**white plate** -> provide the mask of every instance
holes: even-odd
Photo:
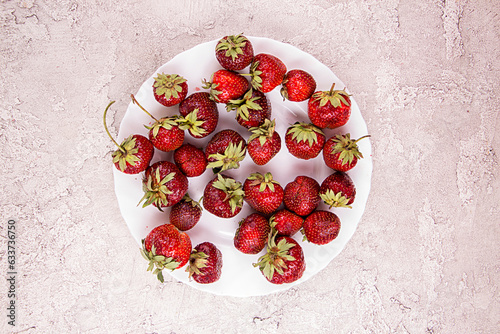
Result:
[[[338,237],[329,244],[320,246],[303,242],[301,232],[293,236],[303,247],[306,263],[306,269],[301,279],[293,283],[282,285],[270,284],[253,265],[264,251],[257,255],[244,255],[233,247],[233,237],[239,221],[251,212],[250,207],[245,203],[242,211],[235,217],[228,219],[221,219],[204,210],[201,220],[189,233],[193,246],[205,241],[213,242],[223,253],[222,276],[218,282],[204,285],[189,280],[184,267],[170,273],[174,278],[198,289],[219,295],[242,296],[257,296],[285,290],[310,278],[324,268],[340,253],[354,233],[363,213],[370,189],[372,166],[370,139],[360,140],[359,147],[364,156],[353,170],[348,172],[356,186],[357,193],[352,209],[341,208],[332,210],[341,218],[341,228]],[[285,132],[288,126],[296,121],[309,122],[307,114],[307,101],[298,103],[282,100],[278,87],[268,94],[272,107],[272,118],[276,119],[276,128],[282,138],[282,150],[266,166],[256,166],[247,154],[239,169],[224,172],[242,183],[250,173],[258,171],[264,173],[269,171],[283,187],[299,175],[311,176],[320,183],[334,171],[325,166],[321,153],[317,158],[307,161],[298,159],[290,155],[284,143]],[[157,72],[175,73],[187,78],[189,94],[205,90],[201,88],[201,79],[210,79],[211,74],[221,68],[215,57],[214,51],[217,39],[194,47],[178,55],[162,66],[143,84],[135,95],[137,100],[156,117],[178,114],[178,106],[168,108],[157,103],[153,96],[152,85]],[[152,206],[143,208],[137,204],[143,195],[142,186],[142,175],[126,175],[114,169],[115,190],[121,212],[138,245],[154,227],[168,222],[168,209],[163,213]],[[255,54],[268,53],[277,56],[286,64],[287,70],[302,69],[310,73],[317,82],[317,90],[328,90],[335,81],[337,89],[346,87],[332,71],[312,56],[290,45],[266,38],[247,36],[253,44]],[[151,118],[131,102],[121,123],[118,137],[119,141],[135,133],[148,135],[143,125],[151,123]],[[367,134],[367,128],[353,95],[350,121],[343,127],[333,130],[324,130],[327,138],[337,133],[351,133],[351,138],[358,138]],[[213,134],[203,139],[194,139],[186,132],[186,141],[202,148],[216,132],[226,128],[236,129],[247,140],[249,132],[235,121],[233,112],[227,113],[223,105],[219,104],[220,120],[217,128]],[[207,170],[203,175],[189,179],[189,195],[197,200],[201,197],[205,186],[213,177],[212,170]],[[156,151],[152,162],[167,159],[172,160],[172,153]],[[319,208],[327,209],[323,202]],[[247,73],[249,68],[239,72]],[[142,267],[148,268],[145,262]]]

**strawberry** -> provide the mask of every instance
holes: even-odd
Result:
[[[345,173],[337,171],[330,175],[322,182],[319,193],[321,198],[330,208],[335,207],[344,207],[351,208],[350,204],[352,204],[355,198],[356,192],[355,186],[351,178]]]
[[[165,224],[154,228],[142,241],[142,248],[141,253],[145,259],[149,262],[148,271],[153,271],[153,274],[156,274],[159,281],[163,283],[164,279],[162,272],[163,269],[168,269],[172,271],[183,267],[189,259],[192,248],[191,240],[187,234],[178,230],[173,224]]]
[[[113,161],[117,169],[127,174],[137,174],[147,169],[154,153],[154,148],[151,142],[146,137],[136,134],[130,136],[119,145],[119,149],[113,152]]]
[[[115,101],[111,101],[105,109],[103,119],[105,130],[111,140],[119,148],[112,153],[113,161],[116,168],[122,172],[128,174],[137,174],[143,172],[149,165],[154,153],[154,147],[149,139],[139,134],[131,135],[120,144],[117,143],[115,139],[111,135],[106,124],[106,115],[109,108]]]
[[[219,174],[217,174],[206,186],[204,190],[203,203],[204,208],[209,212],[221,218],[229,218],[233,217],[239,213],[243,205],[243,198],[244,194],[241,183],[231,177]]]
[[[223,68],[234,71],[241,70],[248,66],[252,62],[254,54],[253,45],[246,37],[241,34],[226,36],[219,40],[216,46],[215,51],[216,58]]]
[[[308,102],[308,115],[311,122],[319,128],[328,128],[333,129],[345,125],[350,118],[351,110],[351,102],[348,93],[343,90],[334,90],[335,82],[329,91],[316,91],[311,97]]]
[[[253,88],[262,92],[266,93],[271,91],[282,83],[284,77],[287,71],[285,64],[278,58],[270,54],[260,53],[255,56],[250,67],[251,84]]]
[[[239,226],[234,237],[234,246],[241,252],[245,254],[256,254],[263,250],[266,245],[270,231],[270,227],[267,219],[259,213],[252,213],[244,219],[239,222]]]
[[[244,95],[249,88],[249,82],[245,77],[235,72],[222,69],[212,73],[210,81],[203,80],[203,89],[210,89],[210,98],[216,102],[225,104],[232,100],[237,99]]]
[[[284,203],[286,208],[301,216],[306,216],[316,209],[321,200],[319,193],[320,189],[319,183],[314,179],[307,176],[297,176],[294,180],[286,185],[284,189]]]
[[[166,74],[162,73],[157,75],[154,79],[153,87],[153,91],[155,99],[161,104],[168,107],[178,104],[185,99],[188,92],[187,80],[180,76],[176,74]]]
[[[205,171],[208,163],[206,157],[205,153],[200,148],[188,143],[183,145],[174,151],[174,161],[178,168],[188,177],[194,177],[202,175]]]
[[[270,214],[277,210],[283,200],[284,192],[282,186],[277,181],[273,180],[272,174],[268,172],[264,175],[258,172],[252,174],[244,181],[243,188],[245,194],[244,199],[252,208],[259,212],[266,214]]]
[[[247,147],[247,151],[254,162],[258,165],[264,165],[270,161],[281,149],[281,137],[275,130],[275,120],[270,121],[266,118],[265,123],[258,127],[253,127],[249,129],[252,133],[248,140]]]
[[[321,210],[317,210],[310,214],[305,220],[303,226],[304,239],[312,243],[319,245],[323,245],[328,243],[335,239],[338,236],[341,224],[339,218],[334,213],[327,211]]]
[[[149,138],[155,148],[166,152],[175,150],[182,145],[185,136],[184,131],[180,129],[177,121],[178,117],[174,116],[170,117],[165,117],[158,120],[150,113],[135,99],[134,95],[131,95],[133,103],[137,105],[155,121],[151,126],[145,126],[149,131]]]
[[[290,101],[299,102],[304,101],[310,98],[315,91],[316,87],[316,82],[314,78],[307,72],[303,70],[297,69],[293,69],[288,72],[285,76],[282,83],[282,87],[280,92],[284,100],[287,99]]]
[[[248,129],[252,127],[257,127],[263,124],[266,119],[270,119],[271,115],[271,107],[270,102],[267,98],[264,93],[250,88],[241,99],[231,100],[227,103],[226,108],[228,112],[236,109],[236,119],[239,124]]]
[[[162,118],[153,123],[153,125],[145,127],[150,130],[149,133],[149,138],[156,149],[167,152],[172,151],[176,149],[182,145],[185,137],[184,131],[180,129],[175,117],[165,117],[167,118]]]
[[[208,163],[207,168],[212,168],[216,173],[230,169],[237,169],[240,165],[239,163],[243,160],[246,154],[246,142],[240,134],[231,129],[226,129],[218,132],[210,139],[205,148],[205,152]]]
[[[292,236],[296,233],[302,228],[304,219],[300,216],[286,209],[283,209],[276,212],[269,220],[270,226],[277,231],[279,235]]]
[[[325,142],[325,136],[321,129],[311,124],[299,122],[297,122],[288,128],[285,137],[285,143],[290,153],[297,158],[307,160],[314,158],[320,154]]]
[[[210,99],[210,95],[205,92],[197,92],[190,95],[179,104],[179,111],[182,116],[178,121],[181,129],[189,131],[190,135],[196,138],[204,138],[213,132],[217,126],[219,118],[219,112],[216,103]]]
[[[301,278],[306,268],[302,247],[293,239],[287,236],[279,236],[273,235],[268,242],[266,254],[260,257],[258,262],[253,265],[259,268],[261,272],[268,281],[274,284],[278,284],[291,283]]]
[[[345,172],[352,169],[356,165],[359,158],[364,158],[358,147],[357,142],[362,139],[371,136],[367,135],[355,140],[350,140],[350,135],[349,133],[345,135],[336,135],[328,139],[325,143],[323,150],[323,157],[326,165],[329,167],[338,171]]]
[[[211,242],[204,242],[194,247],[189,258],[189,263],[186,270],[189,274],[189,278],[193,279],[200,284],[207,284],[217,282],[221,276],[221,270],[223,265],[222,254],[220,250]]]
[[[192,228],[198,223],[201,217],[202,213],[202,208],[198,202],[190,198],[187,193],[181,200],[174,205],[172,207],[169,214],[169,219],[170,223],[177,227],[179,230],[184,231],[190,230]]]
[[[168,161],[158,161],[146,169],[145,175],[143,179],[143,187],[144,195],[139,204],[144,201],[143,207],[153,204],[156,207],[161,211],[163,207],[167,207],[172,206],[181,200],[188,190],[188,178],[178,169],[176,165]]]

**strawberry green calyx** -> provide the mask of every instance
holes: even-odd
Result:
[[[304,230],[304,228],[302,228],[301,227],[300,232],[303,236],[302,241],[305,242],[309,242],[309,241]]]
[[[272,138],[275,131],[275,120],[273,120],[265,119],[264,123],[260,126],[258,127],[253,127],[248,130],[253,134],[249,137],[248,141],[250,141],[256,138],[259,138],[260,145],[263,146],[267,140]]]
[[[252,99],[253,89],[248,90],[242,98],[243,99],[234,100],[230,100],[226,105],[226,110],[229,112],[235,109],[237,113],[243,120],[248,121],[249,117],[249,110],[262,110],[261,106],[255,102],[261,98],[259,97],[253,97]]]
[[[234,179],[224,177],[220,174],[218,174],[218,180],[213,183],[213,187],[217,189],[222,190],[226,195],[224,201],[228,201],[232,212],[233,214],[238,206],[240,209],[243,205],[244,192],[242,188],[242,184]]]
[[[131,165],[131,166],[135,166],[135,163],[140,160],[136,155],[138,153],[138,149],[136,146],[136,139],[132,137],[134,136],[130,136],[123,141],[121,145],[119,145],[119,149],[112,153],[113,160],[113,164],[118,162],[120,170],[123,171],[127,168],[127,163]]]
[[[156,250],[154,244],[151,246],[151,250],[147,252],[145,245],[145,239],[142,239],[142,245],[141,254],[149,263],[149,267],[148,265],[147,271],[152,271],[157,277],[159,281],[163,283],[164,279],[162,271],[164,269],[168,269],[172,271],[178,267],[180,263],[175,261],[174,261],[172,257],[165,257],[164,255],[160,255],[156,254]]]
[[[200,208],[198,209],[203,210],[202,206],[200,205],[201,199],[201,197],[199,201],[196,201],[193,199],[186,193],[183,197],[182,200],[190,204],[195,208]]]
[[[199,109],[197,108],[184,117],[177,117],[175,121],[179,124],[179,128],[183,130],[189,130],[193,136],[200,136],[206,133],[207,131],[201,127],[205,122],[206,121],[200,120],[198,118],[198,113]]]
[[[242,33],[237,35],[227,36],[227,38],[220,39],[216,47],[216,51],[226,50],[225,54],[228,58],[230,56],[234,61],[239,55],[244,54],[242,48],[247,44],[248,40],[246,37],[242,36]]]
[[[338,157],[342,160],[342,164],[351,164],[355,157],[358,159],[363,157],[362,153],[360,152],[358,147],[357,142],[364,138],[370,137],[370,135],[366,135],[359,138],[355,140],[350,140],[350,134],[348,133],[345,135],[337,135],[332,139],[335,144],[332,149],[331,154],[340,153]]]
[[[127,163],[132,166],[135,166],[135,163],[140,160],[136,155],[139,151],[136,145],[136,139],[131,135],[120,144],[117,143],[110,133],[106,123],[106,118],[107,112],[112,104],[116,101],[111,101],[105,109],[103,117],[103,121],[105,130],[112,142],[119,148],[112,153],[113,163],[118,163],[119,167],[122,172],[127,168]]]
[[[260,62],[258,61],[254,61],[256,62],[253,62],[250,68],[250,72],[248,75],[250,76],[251,80],[251,84],[254,89],[260,90],[262,87],[262,83],[263,81],[261,77],[262,71],[257,70],[257,68]]]
[[[351,104],[345,98],[351,96],[344,90],[334,90],[335,83],[333,83],[331,87],[330,91],[323,91],[317,92],[312,95],[312,99],[316,100],[316,101],[320,100],[320,107],[325,106],[328,102],[334,107],[340,107],[342,103],[348,106]]]
[[[208,255],[203,252],[194,250],[191,253],[189,260],[188,265],[185,271],[189,273],[188,279],[192,279],[190,278],[195,274],[200,275],[204,275],[204,273],[202,273],[200,269],[203,268],[207,267],[208,257]]]
[[[153,136],[155,137],[157,136],[160,129],[163,128],[170,130],[174,127],[178,126],[179,124],[177,120],[179,119],[179,116],[173,116],[169,117],[163,118],[154,122],[153,125],[149,126],[144,125],[146,126],[144,127],[149,130],[153,130]]]
[[[247,178],[251,181],[250,185],[260,185],[259,190],[261,192],[265,191],[266,188],[269,188],[272,192],[276,191],[274,185],[280,183],[275,180],[274,180],[272,175],[269,171],[264,175],[258,172],[254,173],[253,173]]]
[[[156,94],[160,96],[165,96],[165,98],[169,99],[173,97],[178,99],[179,94],[182,90],[181,84],[187,81],[183,77],[176,74],[166,74],[162,73],[157,75],[154,79],[155,81],[153,85],[156,89]]]
[[[210,99],[216,102],[219,102],[219,98],[218,95],[222,93],[222,92],[216,89],[219,85],[219,84],[208,81],[205,79],[203,79],[202,82],[202,88],[211,90],[209,91]],[[213,74],[212,77],[213,79]]]
[[[318,134],[324,135],[323,131],[319,128],[312,124],[297,122],[287,131],[287,134],[292,133],[292,139],[298,142],[306,141],[310,147],[314,144],[318,142]]]
[[[278,231],[271,231],[268,242],[267,250],[266,254],[265,254],[258,259],[258,262],[253,264],[254,267],[258,267],[263,273],[268,280],[271,280],[273,277],[276,270],[280,275],[284,273],[283,269],[287,269],[286,261],[294,261],[295,259],[293,256],[289,255],[289,250],[295,246],[295,245],[287,242],[285,238],[281,239],[276,245],[275,239],[277,235]]]
[[[240,141],[237,146],[233,143],[229,143],[223,154],[218,153],[214,154],[210,154],[207,158],[216,160],[208,163],[207,168],[216,169],[217,173],[230,169],[236,169],[240,167],[240,163],[244,158],[246,153],[246,149],[243,145],[243,141]]]
[[[161,211],[161,206],[168,206],[168,201],[166,196],[173,193],[165,184],[170,181],[174,179],[176,173],[172,172],[166,175],[162,180],[160,174],[160,169],[156,169],[155,173],[150,174],[147,179],[143,186],[143,189],[145,193],[139,204],[144,201],[143,207],[153,204]]]
[[[344,196],[342,192],[335,193],[330,189],[329,189],[324,193],[320,194],[321,199],[325,202],[325,204],[329,205],[329,208],[335,207],[339,207],[352,208],[349,204],[348,206],[349,199]]]

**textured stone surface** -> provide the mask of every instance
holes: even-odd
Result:
[[[133,1],[5,0],[0,2],[0,136],[2,147],[0,160],[1,268],[6,273],[6,230],[8,218],[17,220],[17,327],[7,326],[6,311],[1,312],[0,333],[302,333],[314,330],[319,333],[490,333],[500,332],[500,257],[498,251],[500,236],[499,108],[500,102],[500,4],[493,1],[385,1],[323,0],[289,1]],[[180,52],[202,42],[239,32],[290,43],[314,55],[338,75],[357,99],[372,136],[374,168],[371,193],[363,219],[348,246],[328,267],[310,280],[283,293],[244,299],[219,297],[200,292],[168,277],[163,286],[144,270],[144,263],[119,211],[114,193],[110,156],[112,146],[102,127],[102,113],[109,100],[117,101],[108,118],[112,132],[116,134],[131,94],[155,69]],[[5,311],[7,283],[1,279],[0,298]]]

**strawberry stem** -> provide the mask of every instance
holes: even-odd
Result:
[[[132,93],[131,96],[133,103],[137,105],[147,114],[156,121],[158,122],[158,120],[141,105],[139,103],[135,98],[135,97]]]
[[[103,121],[106,132],[114,144],[118,147],[121,152],[126,153],[125,151],[116,141],[112,136],[109,131],[106,122],[106,118],[107,112],[110,107],[116,101],[111,101],[106,108],[104,112],[103,119]]]
[[[332,95],[334,90],[335,84],[335,82],[334,82],[331,87],[329,93],[330,97]]]
[[[364,138],[371,137],[370,135],[366,135],[364,136],[363,136],[354,141],[354,143],[356,143],[362,139]]]

